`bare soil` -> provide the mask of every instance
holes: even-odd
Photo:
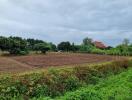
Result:
[[[70,65],[84,64],[86,63],[90,64],[95,63],[105,62],[114,60],[119,59],[123,58],[122,57],[116,56],[100,55],[92,54],[80,54],[74,53],[76,54],[72,53],[74,54],[68,53],[49,53],[51,54],[41,55],[36,55],[20,56],[4,57],[0,57],[0,72],[6,72],[10,73],[10,72],[12,73],[28,71],[30,70],[42,68],[48,68],[52,66],[53,67],[57,66]]]

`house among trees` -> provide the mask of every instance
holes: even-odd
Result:
[[[99,41],[94,41],[93,43],[96,47],[97,48],[102,49],[106,49],[107,47],[105,44]]]

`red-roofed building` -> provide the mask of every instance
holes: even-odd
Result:
[[[103,43],[99,41],[96,41],[92,43],[97,47],[95,48],[106,49],[107,47],[107,46],[103,44]]]

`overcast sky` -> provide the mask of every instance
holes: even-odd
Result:
[[[94,39],[95,40],[103,41],[104,42],[108,45],[116,45],[121,42],[124,38],[129,38],[132,42],[132,0],[0,0],[0,35],[9,36],[11,35],[16,36],[21,36],[25,38],[33,38],[42,39],[49,42],[59,43],[61,41],[69,41],[77,43],[81,43],[82,39],[85,37],[89,37]]]

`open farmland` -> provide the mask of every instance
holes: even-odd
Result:
[[[45,55],[36,55],[20,56],[3,57],[0,57],[0,72],[14,72],[12,73],[21,72],[28,71],[41,68],[46,68],[58,66],[58,67],[61,66],[71,65],[88,64],[97,63],[111,61],[117,59],[122,59],[122,57],[116,56],[101,55],[91,54],[85,54],[63,53],[55,54],[57,53],[49,53]]]

